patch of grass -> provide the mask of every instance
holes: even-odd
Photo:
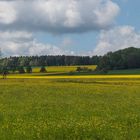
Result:
[[[45,140],[75,140],[98,140],[96,139],[103,140],[103,139],[110,140],[124,140],[140,139],[140,108],[140,78],[135,79],[109,78],[100,78],[84,79],[80,78],[78,79],[18,79],[8,79],[4,80],[0,79],[0,139],[5,140],[32,140],[36,139]]]
[[[140,69],[129,69],[127,70],[112,70],[107,73],[110,74],[120,74],[118,75],[123,74],[124,76],[124,74],[128,75],[129,74],[140,74]]]

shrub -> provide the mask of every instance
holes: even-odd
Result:
[[[15,73],[17,69],[15,68],[17,67],[12,67],[9,69],[13,72],[11,73]]]
[[[8,74],[9,72],[7,67],[2,67],[0,71],[1,74],[4,73]]]
[[[40,70],[41,73],[43,73],[47,72],[46,68],[43,66],[42,66]]]
[[[18,67],[17,69],[20,74],[25,73],[24,67],[22,66]]]
[[[76,71],[81,72],[91,72],[93,70],[88,68],[89,67],[77,67]]]
[[[29,66],[27,67],[26,68],[26,72],[28,73],[32,73],[32,68],[33,67]]]
[[[81,71],[81,67],[77,67],[76,71],[80,72]]]
[[[107,74],[108,73],[108,69],[106,68],[104,68],[99,71],[101,75],[102,74]]]
[[[75,72],[71,71],[70,70],[69,75],[74,75],[74,73]]]

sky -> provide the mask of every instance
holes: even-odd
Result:
[[[134,47],[140,48],[140,23],[139,19],[140,15],[140,0],[0,0],[0,46],[3,56],[10,56],[33,55],[91,55],[89,56],[98,55],[103,55],[110,51],[114,51],[125,48],[133,46]]]

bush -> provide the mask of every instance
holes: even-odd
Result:
[[[2,73],[3,69],[4,68],[0,67],[0,75]]]
[[[1,67],[0,69],[0,73],[3,74],[4,73],[8,74],[9,72],[7,67]]]
[[[76,71],[81,72],[92,72],[92,69],[90,69],[87,67],[77,67]]]
[[[42,66],[40,70],[41,73],[43,73],[47,72],[46,68],[43,66]]]
[[[17,67],[12,67],[9,69],[13,72],[11,73],[15,73],[17,69],[15,68]]]
[[[32,73],[32,68],[33,67],[29,66],[27,67],[26,68],[26,72],[28,73]]]
[[[80,72],[81,71],[81,67],[77,67],[76,71]]]
[[[101,75],[102,74],[107,74],[108,73],[108,69],[106,68],[104,68],[99,71]]]
[[[70,70],[69,75],[74,75],[74,73],[75,72],[71,71]]]
[[[22,66],[21,66],[17,68],[18,72],[21,74],[25,73],[24,67]]]

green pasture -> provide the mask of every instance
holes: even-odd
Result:
[[[127,70],[112,70],[107,73],[110,74],[123,74],[121,75],[127,74],[125,75],[132,74],[140,74],[140,69],[129,69]]]
[[[127,79],[121,78],[95,78],[89,79],[75,78],[67,79],[8,79],[4,80],[0,78],[0,140],[139,140],[140,138],[140,78],[132,78]]]

